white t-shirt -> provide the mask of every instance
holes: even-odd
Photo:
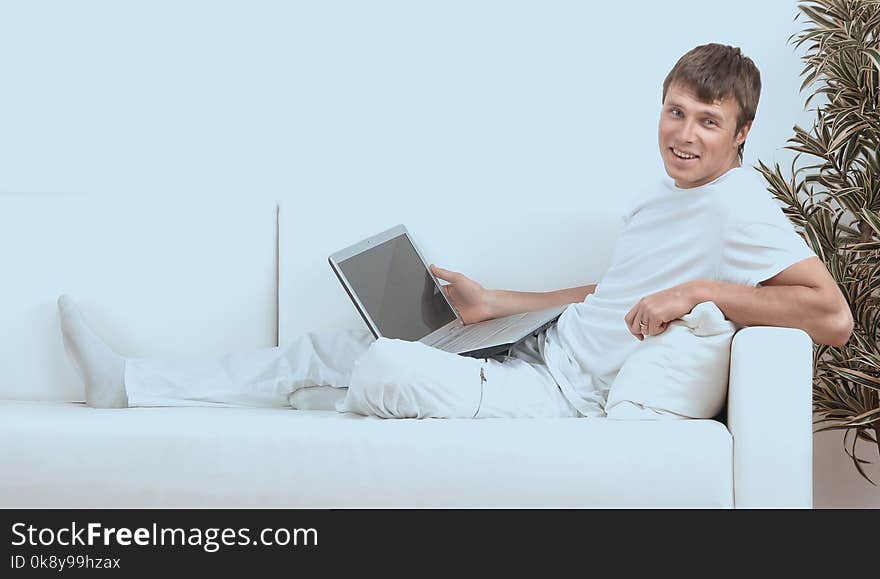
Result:
[[[628,331],[624,316],[643,297],[698,278],[722,281],[754,287],[794,264],[815,254],[798,234],[764,184],[763,177],[752,168],[733,168],[708,184],[693,189],[680,189],[668,175],[655,190],[640,198],[623,217],[624,225],[609,266],[596,288],[583,302],[570,305],[556,323],[539,336],[545,362],[568,400],[585,416],[602,416],[610,387],[624,361],[640,342]]]

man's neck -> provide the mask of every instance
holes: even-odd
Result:
[[[726,169],[715,176],[711,178],[706,180],[698,185],[694,185],[689,187],[682,187],[676,180],[675,186],[680,189],[691,189],[704,186],[715,181],[726,174],[730,171],[737,168],[741,167],[741,164],[738,159],[736,162],[731,165]]]

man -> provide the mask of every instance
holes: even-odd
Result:
[[[753,62],[734,47],[708,43],[683,55],[665,79],[657,140],[668,177],[626,214],[624,229],[602,282],[548,293],[489,290],[460,273],[432,266],[435,276],[447,282],[443,289],[466,323],[572,303],[552,327],[518,344],[507,356],[478,360],[443,352],[417,342],[374,338],[366,331],[311,333],[298,336],[289,345],[214,358],[186,360],[122,359],[89,330],[69,296],[60,296],[59,305],[64,343],[85,380],[88,404],[107,407],[165,405],[257,405],[331,409],[387,417],[564,417],[601,416],[616,374],[646,336],[661,336],[670,321],[681,318],[701,302],[713,301],[730,321],[743,325],[764,325],[803,328],[817,343],[844,345],[853,329],[849,307],[823,263],[814,255],[767,193],[756,172],[740,167],[744,145],[754,119],[761,88],[760,75]]]

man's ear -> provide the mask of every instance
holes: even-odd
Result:
[[[753,121],[749,121],[743,125],[743,126],[740,130],[735,139],[737,146],[742,145],[746,140],[748,134],[752,126]]]

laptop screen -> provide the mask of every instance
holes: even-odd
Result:
[[[455,314],[446,301],[406,235],[400,235],[345,260],[339,262],[339,266],[356,294],[383,336],[411,341],[417,341],[455,319]]]

